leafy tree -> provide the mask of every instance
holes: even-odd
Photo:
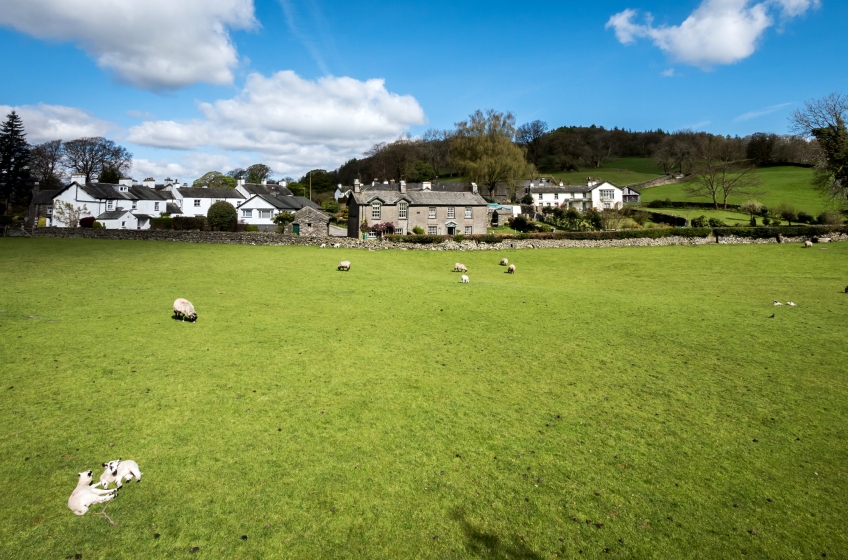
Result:
[[[531,193],[526,193],[520,200],[521,204],[526,205],[532,205],[534,202],[534,200]]]
[[[336,186],[332,175],[325,170],[321,169],[316,169],[309,172],[300,178],[299,182],[304,188],[305,196],[309,196],[310,189],[314,194],[329,192],[333,192]],[[310,187],[310,179],[311,181],[311,190]]]
[[[206,186],[210,188],[235,188],[237,184],[236,179],[216,171],[209,171],[192,183],[192,187],[199,187]]]
[[[36,145],[31,148],[31,167],[33,178],[39,182],[40,189],[45,190],[58,189],[62,186],[66,179],[66,175],[62,167],[63,145],[61,140],[55,140]]]
[[[111,140],[101,137],[87,137],[65,142],[64,146],[63,161],[65,166],[76,173],[85,175],[85,181],[89,182],[95,177],[99,177],[105,169],[112,169],[119,177],[128,173],[132,165],[132,154],[124,148]]]
[[[5,203],[6,213],[10,210],[10,203],[25,205],[29,203],[32,185],[30,166],[31,157],[22,121],[18,114],[13,110],[0,128],[0,192]]]
[[[261,184],[263,180],[267,180],[271,176],[272,172],[269,166],[260,163],[249,166],[246,170],[246,182],[250,183]]]
[[[218,201],[211,205],[207,214],[207,222],[211,228],[221,230],[229,230],[237,221],[237,213],[235,207],[231,204],[225,201]]]
[[[104,167],[101,171],[98,177],[98,182],[102,183],[106,183],[115,184],[119,183],[121,179],[121,174],[117,170],[112,167]]]
[[[431,164],[418,159],[412,164],[408,166],[405,174],[406,176],[406,180],[410,182],[418,182],[429,181],[435,178],[436,174]]]
[[[789,226],[791,226],[793,221],[797,223],[799,221],[795,209],[792,205],[785,203],[780,203],[774,210],[775,214],[780,217],[781,217],[789,223]]]
[[[228,171],[226,175],[236,180],[241,179],[246,179],[247,175],[247,171],[242,168],[235,168],[235,169]]]
[[[308,195],[308,186],[296,181],[292,181],[287,184],[287,188],[295,195],[304,197]]]
[[[757,201],[752,199],[746,201],[740,205],[740,209],[750,215],[750,223],[752,227],[756,225],[756,220],[755,215],[760,214],[763,208],[763,205]]]
[[[321,203],[322,209],[326,212],[332,214],[338,213],[340,210],[340,205],[337,201],[333,199],[329,199]]]
[[[290,223],[294,221],[295,217],[293,213],[283,211],[279,213],[275,216],[273,220],[275,224],[281,225],[285,225]]]
[[[485,113],[478,110],[469,116],[468,120],[457,123],[457,130],[451,141],[451,160],[466,180],[480,184],[489,188],[490,197],[499,182],[510,184],[513,189],[517,181],[535,173],[535,167],[525,161],[523,148],[513,143],[515,132],[515,117],[510,113],[501,113],[490,109]]]
[[[848,96],[835,93],[819,100],[808,101],[803,109],[796,111],[791,118],[792,127],[798,133],[808,138],[814,138],[818,141],[819,149],[816,168],[815,185],[842,203],[848,202],[848,130],[845,123],[848,118]]]

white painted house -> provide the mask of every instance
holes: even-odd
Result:
[[[206,217],[209,209],[214,202],[225,201],[237,208],[245,199],[244,195],[236,189],[224,188],[192,187],[172,187],[169,191],[173,193],[176,204],[180,207],[182,216],[195,217]]]
[[[150,227],[150,219],[168,211],[168,207],[177,208],[173,205],[175,201],[170,191],[157,189],[134,183],[133,179],[121,179],[120,184],[92,183],[85,183],[83,175],[74,175],[70,184],[53,196],[53,215],[55,216],[58,203],[70,204],[80,212],[80,218],[92,216],[109,228],[117,228],[116,224],[125,223],[120,228],[137,229],[146,229]],[[107,214],[120,211],[131,213],[133,218],[119,219]],[[54,218],[53,225],[57,227],[67,227],[67,225]],[[109,225],[99,219],[102,215]]]
[[[552,207],[573,208],[581,211],[585,211],[594,208],[599,210],[613,208],[621,208],[624,202],[622,189],[608,182],[589,181],[587,185],[579,186],[556,184],[544,181],[532,182],[525,188],[525,192],[533,197],[533,205],[539,210],[545,207]]]
[[[320,211],[320,206],[304,197],[294,196],[275,196],[263,194],[256,194],[251,196],[237,207],[239,223],[259,226],[260,231],[272,231],[277,227],[273,220],[279,214],[283,212],[294,213],[305,207],[311,207]]]

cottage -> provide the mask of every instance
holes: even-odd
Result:
[[[52,225],[53,197],[61,191],[58,190],[35,190],[28,211],[28,217],[27,221],[37,227],[40,218],[45,218],[48,227]]]
[[[192,217],[205,217],[209,209],[214,202],[224,201],[229,203],[236,207],[243,203],[245,199],[244,195],[236,189],[224,188],[192,187],[173,187],[169,190],[174,194],[175,202],[179,207],[182,215]]]
[[[533,204],[539,212],[545,207],[552,207],[573,208],[579,211],[585,211],[592,208],[599,209],[621,208],[624,202],[622,189],[608,182],[589,181],[587,185],[579,186],[558,184],[558,185],[542,180],[538,182],[531,182],[525,189],[525,193],[531,195],[533,199]]]
[[[487,203],[472,186],[472,191],[457,191],[455,185],[444,188],[439,184],[435,187],[429,182],[407,185],[403,180],[399,184],[385,183],[364,187],[356,180],[352,191],[347,200],[349,210],[348,237],[358,237],[362,226],[369,228],[379,223],[389,223],[397,234],[405,234],[420,226],[428,234],[446,235],[467,234],[486,234],[488,221]]]
[[[281,212],[295,213],[300,210],[307,207],[320,210],[320,206],[306,198],[292,195],[284,196],[274,196],[267,194],[254,194],[237,206],[239,222],[245,224],[256,225],[262,231],[272,231],[276,229],[274,218]]]
[[[288,229],[290,234],[303,237],[307,237],[324,238],[329,237],[329,226],[330,216],[311,206],[306,206],[296,212],[294,221],[289,225]]]
[[[151,216],[142,214],[135,214],[127,210],[120,209],[120,210],[107,211],[97,216],[95,219],[107,229],[149,229]]]

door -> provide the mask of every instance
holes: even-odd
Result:
[[[292,231],[293,235],[295,235],[299,236],[299,224],[292,224]]]
[[[456,227],[452,226],[448,226],[447,229],[447,234],[451,236],[455,235],[456,231]]]

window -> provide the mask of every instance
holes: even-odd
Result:
[[[48,216],[52,215],[53,210],[52,207],[48,207],[47,210],[47,214]]]
[[[114,206],[114,201],[112,200],[108,200],[107,203],[107,210],[113,210]]]
[[[543,200],[543,195],[541,192],[538,196],[538,200]]]
[[[155,202],[154,205],[154,211],[159,211],[160,207],[160,203],[159,202]]]
[[[126,228],[126,221],[122,221],[121,223],[121,227],[124,228]]]
[[[437,218],[436,217],[436,208],[434,207],[429,207],[428,210],[428,218],[433,219]]]
[[[408,213],[408,204],[405,202],[400,202],[398,205],[398,218],[401,219],[407,219]]]
[[[201,203],[200,199],[195,199],[194,202],[194,207],[200,207],[201,205]]]
[[[473,230],[472,227],[473,226],[465,226],[465,234],[467,235],[471,235]]]
[[[608,199],[613,199],[614,197],[614,190],[611,190],[603,189],[599,191],[600,195],[601,200]]]
[[[447,210],[447,218],[450,219],[454,219],[455,217],[455,208],[453,207],[448,207]]]
[[[465,218],[467,219],[471,219],[473,216],[473,208],[471,207],[466,207],[465,210]]]
[[[404,233],[404,229],[402,228],[396,228],[395,230],[395,234],[399,235],[403,235]]]
[[[135,201],[132,201],[132,209],[137,209],[137,201],[133,200]]]
[[[609,209],[611,208],[611,204],[608,202],[604,202],[603,205],[604,209]]]
[[[554,193],[554,200],[558,200],[559,199],[558,197],[558,193]]]
[[[437,226],[428,226],[428,234],[434,235],[437,234]]]
[[[252,218],[252,209],[243,209],[242,212],[242,217],[245,218]]]
[[[272,216],[272,210],[264,210],[260,209],[259,211],[258,209],[259,218],[262,219],[270,219]]]
[[[373,220],[377,220],[381,219],[381,204],[378,202],[374,202],[371,207],[372,209],[372,213],[371,217]]]

